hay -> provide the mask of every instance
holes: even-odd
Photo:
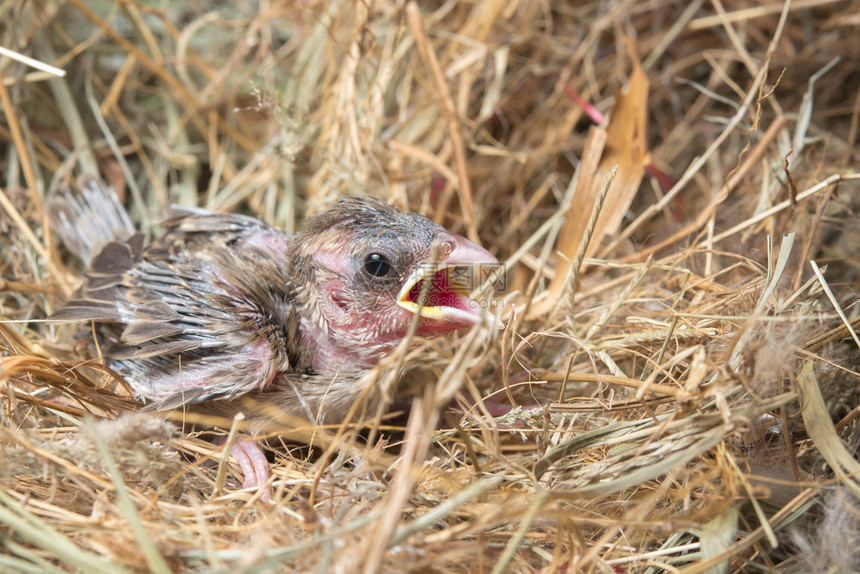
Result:
[[[468,3],[262,2],[257,9],[212,2],[161,4],[70,1],[62,4],[7,3],[0,7],[0,95],[3,180],[0,184],[0,368],[3,463],[0,467],[0,569],[31,572],[220,571],[686,572],[859,570],[860,489],[858,371],[858,124],[860,113],[856,3],[828,0],[769,3],[752,9],[739,2],[527,2],[480,0]],[[271,431],[275,503],[267,506],[237,486],[237,467],[210,435],[241,430],[241,421],[173,417],[178,427],[134,413],[138,406],[125,384],[76,343],[76,327],[42,321],[74,290],[81,268],[53,242],[43,206],[46,195],[83,173],[99,173],[121,192],[136,221],[148,231],[168,202],[253,213],[289,230],[340,194],[369,193],[430,217],[491,249],[507,266],[494,299],[507,327],[498,333],[483,329],[401,350],[371,375],[401,415],[380,413],[341,427],[309,428],[291,420]]]

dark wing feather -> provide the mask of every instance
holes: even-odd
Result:
[[[154,320],[139,320],[129,323],[123,331],[121,337],[122,341],[129,345],[138,345],[158,339],[169,338],[181,334],[184,329],[179,325],[173,324],[162,319]]]
[[[125,210],[119,201],[114,191],[95,178],[88,177],[81,180],[81,193],[76,195],[67,189],[62,191],[50,199],[47,206],[52,228],[61,238],[66,247],[89,267],[93,257],[103,251],[104,246],[112,241],[124,242],[135,234],[135,230]]]

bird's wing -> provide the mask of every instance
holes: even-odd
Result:
[[[212,212],[204,209],[172,205],[160,223],[165,232],[147,249],[151,257],[161,257],[165,250],[173,254],[181,252],[187,257],[209,258],[213,249],[222,247],[240,250],[256,248],[281,261],[285,261],[289,254],[289,246],[292,236],[256,218],[238,214],[225,214]]]
[[[280,373],[296,369],[304,360],[299,343],[299,316],[294,304],[295,290],[286,268],[291,236],[252,218],[190,209],[174,209],[163,223],[166,232],[147,249],[141,249],[139,236],[110,242],[93,259],[84,285],[70,302],[52,318],[64,320],[93,320],[99,323],[103,350],[117,371],[125,376],[139,397],[149,402],[151,408],[165,409],[262,390]]]

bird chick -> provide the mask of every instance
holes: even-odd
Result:
[[[401,212],[373,197],[344,198],[332,208],[307,219],[301,232],[291,235],[252,217],[173,206],[161,225],[162,233],[147,246],[113,192],[95,179],[85,180],[80,196],[62,193],[49,204],[49,219],[67,247],[87,265],[84,284],[52,319],[96,322],[100,346],[111,367],[123,377],[149,410],[163,410],[196,408],[229,416],[239,411],[239,396],[276,406],[281,412],[317,423],[342,421],[361,389],[355,382],[405,337],[415,314],[419,314],[417,334],[426,338],[480,323],[481,313],[454,269],[499,263],[488,251],[417,214]],[[257,485],[268,499],[268,464],[257,444],[243,441],[232,448],[243,470],[245,487]]]

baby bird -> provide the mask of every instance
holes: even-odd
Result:
[[[429,337],[480,323],[481,315],[456,269],[499,263],[488,251],[417,214],[403,213],[373,197],[345,198],[332,208],[307,219],[299,234],[287,234],[254,217],[173,206],[162,223],[162,233],[147,246],[142,233],[136,232],[114,192],[95,179],[87,179],[79,196],[64,192],[48,204],[52,225],[70,251],[87,266],[84,284],[52,319],[96,322],[100,348],[114,370],[124,377],[148,410],[198,407],[229,415],[239,412],[239,396],[274,405],[279,411],[318,423],[338,422],[346,415],[361,389],[355,382],[405,337],[415,314],[419,313],[417,336]],[[240,440],[232,449],[243,470],[245,487],[257,485],[268,499],[266,457],[255,443]]]

